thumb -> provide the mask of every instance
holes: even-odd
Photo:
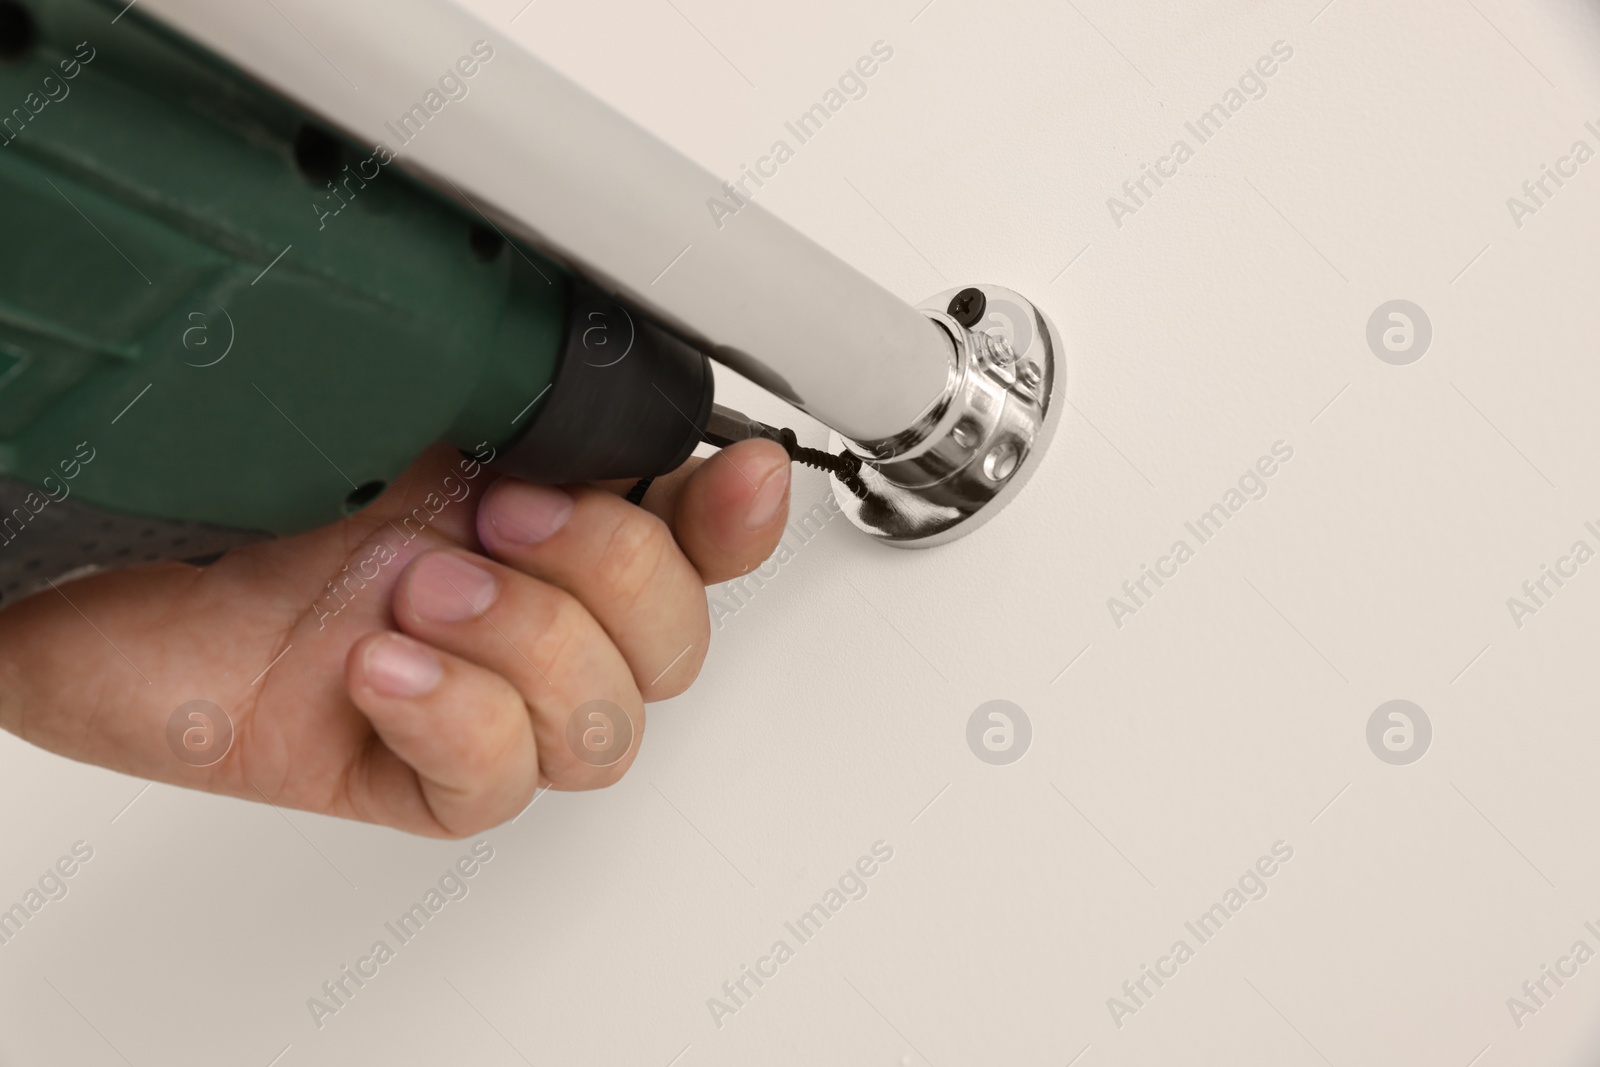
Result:
[[[749,572],[769,557],[776,548],[787,517],[790,487],[790,462],[783,448],[771,440],[753,439],[731,445],[703,461],[693,461],[651,484],[642,505],[668,522],[679,545],[707,584],[725,581]]]

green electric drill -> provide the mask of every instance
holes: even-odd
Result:
[[[0,595],[7,601],[80,566],[203,557],[250,540],[308,530],[360,510],[431,442],[446,441],[513,475],[549,482],[651,477],[681,465],[701,439],[717,440],[708,357],[497,228],[489,219],[447,199],[160,25],[93,0],[0,0]]]

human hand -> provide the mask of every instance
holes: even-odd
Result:
[[[752,439],[655,481],[640,509],[617,496],[626,486],[549,488],[493,476],[442,445],[430,450],[357,516],[308,533],[240,548],[204,568],[176,562],[98,573],[31,596],[0,611],[0,726],[45,749],[141,777],[438,836],[468,836],[516,815],[541,788],[589,789],[614,783],[632,762],[644,724],[644,703],[680,694],[698,674],[711,634],[702,585],[745,574],[775,550],[787,512],[790,464],[781,446]],[[233,726],[232,746],[209,766],[192,766],[168,747],[168,721],[178,707],[197,698],[224,708]],[[580,758],[566,740],[569,717],[597,698],[615,704],[632,724],[633,742],[617,762],[598,767]]]

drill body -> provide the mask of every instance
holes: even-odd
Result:
[[[157,24],[98,0],[0,0],[0,506],[0,589],[17,589],[10,553],[37,521],[103,514],[107,529],[133,522],[148,529],[256,537],[302,531],[342,518],[370,502],[426,445],[443,440],[518,475],[551,482],[658,475],[687,459],[711,411],[712,377],[706,358],[498,227],[459,188],[435,189],[404,171],[404,144],[359,144]],[[471,61],[494,61],[487,45]]]

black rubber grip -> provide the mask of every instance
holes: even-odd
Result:
[[[569,307],[567,337],[553,383],[521,435],[494,464],[496,469],[535,482],[559,484],[608,479],[646,478],[668,473],[687,460],[702,436],[712,410],[714,383],[709,357],[613,300],[579,292]]]

